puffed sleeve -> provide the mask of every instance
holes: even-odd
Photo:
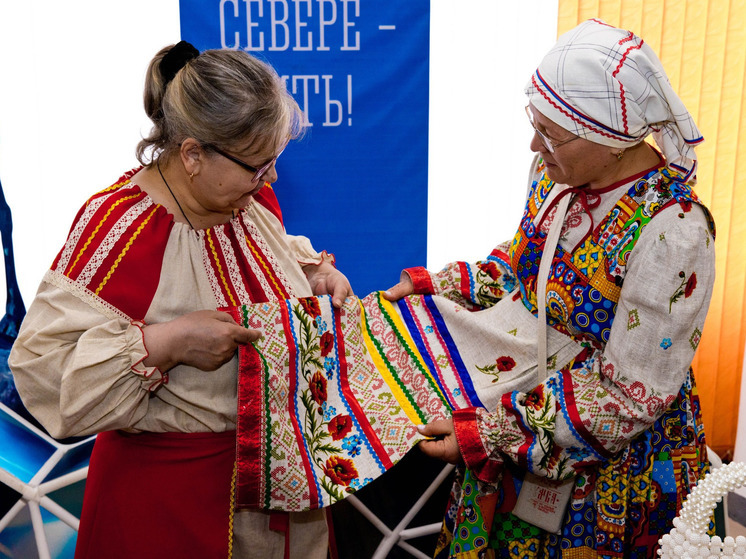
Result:
[[[714,242],[702,209],[697,205],[685,214],[677,206],[663,210],[644,230],[631,254],[608,344],[600,349],[587,348],[585,354],[569,368],[555,373],[528,393],[514,392],[505,394],[497,410],[467,409],[453,415],[457,438],[468,468],[485,481],[494,476],[505,457],[539,475],[555,478],[571,477],[575,468],[608,458],[621,450],[635,437],[650,427],[674,401],[683,385],[701,336],[714,282],[715,264]]]
[[[91,307],[73,294],[45,281],[41,285],[34,301],[30,306],[10,355],[9,362],[17,388],[25,406],[55,438],[90,434],[106,430],[132,427],[146,414],[150,392],[169,379],[156,368],[144,366],[142,362],[147,356],[141,325]]]
[[[326,252],[327,251],[318,252],[314,249],[310,241],[307,237],[301,236],[287,235],[288,244],[298,263],[302,267],[311,264],[318,265],[325,261],[335,265],[335,259],[334,255]]]

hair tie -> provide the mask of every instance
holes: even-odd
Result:
[[[181,69],[185,66],[187,62],[197,57],[201,53],[193,45],[186,41],[182,40],[176,44],[164,55],[159,64],[159,69],[164,81],[164,86],[170,82]]]

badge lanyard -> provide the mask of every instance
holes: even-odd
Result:
[[[574,478],[558,482],[526,472],[513,514],[519,518],[549,532],[560,534],[563,518],[571,496],[574,485]],[[540,262],[537,280],[537,316],[538,320],[537,337],[537,380],[540,385],[547,378],[547,337],[546,298],[547,284],[553,258],[558,245],[564,220],[571,196],[563,196],[559,203],[548,233]],[[559,192],[567,187],[563,185],[555,185]]]

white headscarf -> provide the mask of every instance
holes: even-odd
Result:
[[[659,59],[651,48],[632,32],[612,27],[600,20],[592,19],[584,22],[562,36],[541,62],[525,89],[531,104],[542,114],[563,128],[590,141],[616,148],[624,148],[638,143],[651,133],[666,159],[668,165],[688,177],[696,172],[696,156],[693,147],[704,141],[691,116],[671,86]]]

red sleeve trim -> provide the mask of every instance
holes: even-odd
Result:
[[[152,371],[148,371],[149,368],[142,363],[149,357],[149,352],[145,344],[144,333],[144,323],[140,321],[131,321],[130,324],[138,329],[145,349],[145,355],[139,360],[131,365],[131,369],[137,373],[142,375],[145,379],[151,380],[151,378],[156,372],[160,375],[160,379],[156,379],[152,385],[148,389],[148,391],[152,392],[162,384],[168,384],[169,378],[168,371],[164,372],[157,367],[152,367]],[[141,364],[143,368],[138,368]]]
[[[330,263],[336,270],[336,258],[333,253],[329,253],[325,250],[318,254],[320,255],[320,260],[317,262],[306,262],[298,261],[299,265],[303,268],[307,266],[319,266],[326,262]]]
[[[419,294],[434,294],[435,291],[429,271],[423,267],[406,268],[404,271],[410,278],[413,284],[414,293]]]
[[[496,480],[502,468],[502,460],[492,460],[487,454],[481,439],[477,422],[477,415],[479,408],[466,408],[459,410],[455,410],[452,415],[454,426],[454,430],[460,451],[467,468],[481,481],[492,482]]]

